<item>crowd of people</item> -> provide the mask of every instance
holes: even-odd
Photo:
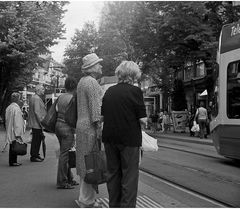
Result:
[[[65,86],[66,92],[58,97],[56,104],[57,119],[55,127],[55,133],[58,139],[60,146],[60,151],[58,163],[56,186],[59,189],[72,189],[74,186],[79,185],[79,196],[77,202],[80,207],[102,207],[96,200],[96,195],[99,186],[85,182],[86,168],[84,157],[92,151],[97,141],[101,138],[104,145],[106,155],[108,176],[107,183],[107,188],[109,196],[109,207],[135,207],[136,203],[138,187],[140,147],[142,142],[141,125],[146,126],[147,122],[146,111],[143,98],[143,94],[140,88],[134,85],[142,75],[138,65],[131,61],[124,61],[116,68],[115,73],[118,78],[118,84],[111,87],[103,94],[102,89],[97,80],[102,75],[102,69],[101,62],[104,61],[94,53],[86,55],[82,60],[83,62],[82,68],[83,76],[77,84],[74,78],[68,77],[65,81]],[[11,103],[6,110],[6,123],[7,141],[10,145],[9,152],[9,166],[20,166],[21,164],[17,162],[17,156],[12,151],[12,145],[16,140],[23,141],[23,137],[27,120],[29,129],[31,128],[32,136],[30,154],[30,161],[34,163],[42,163],[44,160],[44,156],[40,157],[39,150],[45,138],[44,133],[43,119],[47,115],[47,111],[43,102],[44,88],[41,84],[36,86],[36,90],[29,103],[29,114],[23,113],[20,107],[21,101],[21,95],[16,92],[12,93],[11,98]],[[76,127],[72,127],[67,121],[65,116],[67,108],[71,100],[75,95],[77,99],[77,120]],[[80,182],[74,181],[69,162],[69,158],[68,151],[74,146],[76,149],[76,172],[79,177]]]
[[[137,64],[131,61],[124,61],[116,68],[115,73],[118,78],[118,83],[110,88],[103,94],[102,89],[97,80],[99,79],[102,73],[101,59],[94,53],[86,55],[82,60],[83,62],[82,68],[83,76],[78,83],[73,77],[68,77],[65,81],[65,85],[66,93],[61,94],[57,99],[56,106],[57,118],[55,126],[55,133],[58,139],[60,147],[60,151],[58,163],[56,186],[59,189],[72,189],[79,184],[79,196],[77,202],[80,207],[101,207],[96,201],[96,195],[98,191],[98,185],[90,184],[85,182],[86,168],[84,157],[92,151],[98,148],[94,146],[101,138],[105,149],[108,173],[107,188],[109,195],[109,207],[135,207],[136,203],[138,187],[140,147],[142,142],[141,125],[145,127],[150,123],[154,132],[159,131],[165,133],[169,131],[172,123],[170,115],[167,111],[155,112],[147,119],[146,111],[144,103],[143,94],[140,88],[134,85],[140,78],[141,72]],[[20,166],[21,164],[17,162],[17,155],[12,152],[12,147],[16,140],[23,141],[23,136],[26,126],[26,121],[31,129],[32,135],[30,157],[30,162],[43,162],[45,156],[41,157],[39,151],[41,143],[44,143],[44,128],[42,122],[47,113],[43,100],[44,88],[41,84],[36,86],[35,93],[31,98],[29,104],[29,113],[25,110],[21,111],[21,95],[16,92],[12,93],[11,98],[11,103],[6,110],[6,122],[7,142],[10,144],[9,149],[9,166]],[[189,129],[193,120],[199,124],[200,130],[199,134],[200,138],[207,137],[207,131],[210,117],[202,101],[194,116],[189,117]],[[77,119],[76,126],[70,125],[66,119],[66,112],[71,101],[76,96],[77,114]],[[76,147],[76,172],[79,177],[79,182],[73,179],[73,175],[69,163],[69,151],[72,147]]]

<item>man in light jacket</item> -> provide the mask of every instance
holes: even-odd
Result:
[[[44,87],[40,84],[38,85],[37,85],[35,90],[35,94],[31,97],[29,105],[29,127],[32,128],[32,138],[30,154],[31,155],[30,160],[32,162],[41,162],[45,159],[41,157],[40,156],[39,152],[41,143],[44,139],[45,137],[43,133],[43,128],[41,124],[41,122],[44,118],[47,112],[43,101],[41,97],[44,95],[44,91],[45,91]]]
[[[18,163],[17,162],[17,155],[13,152],[12,151],[12,147],[16,140],[22,141],[22,137],[24,133],[24,120],[22,116],[22,112],[20,106],[19,106],[21,102],[20,100],[21,96],[20,94],[16,92],[17,93],[12,93],[11,97],[11,101],[12,103],[7,107],[5,115],[6,121],[6,129],[7,135],[6,139],[8,144],[10,144],[9,149],[9,166],[19,166],[22,164]]]

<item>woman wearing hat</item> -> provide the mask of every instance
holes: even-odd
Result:
[[[92,151],[94,145],[101,132],[100,125],[101,112],[102,90],[96,79],[102,74],[102,66],[100,65],[101,59],[94,53],[85,56],[83,59],[82,72],[83,70],[84,76],[80,80],[77,87],[77,98],[78,118],[76,130],[76,167],[77,173],[80,177],[80,191],[78,200],[76,200],[77,204],[81,207],[100,207],[95,200],[96,198],[96,192],[97,188],[96,185],[87,184],[84,179],[86,172],[84,156]]]

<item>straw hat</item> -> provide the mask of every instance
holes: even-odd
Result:
[[[91,67],[104,60],[100,58],[94,53],[90,53],[92,54],[89,54],[82,58],[83,63],[82,68],[82,70],[86,70]]]

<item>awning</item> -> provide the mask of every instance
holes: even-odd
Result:
[[[200,96],[204,96],[208,95],[206,88],[200,95]]]

